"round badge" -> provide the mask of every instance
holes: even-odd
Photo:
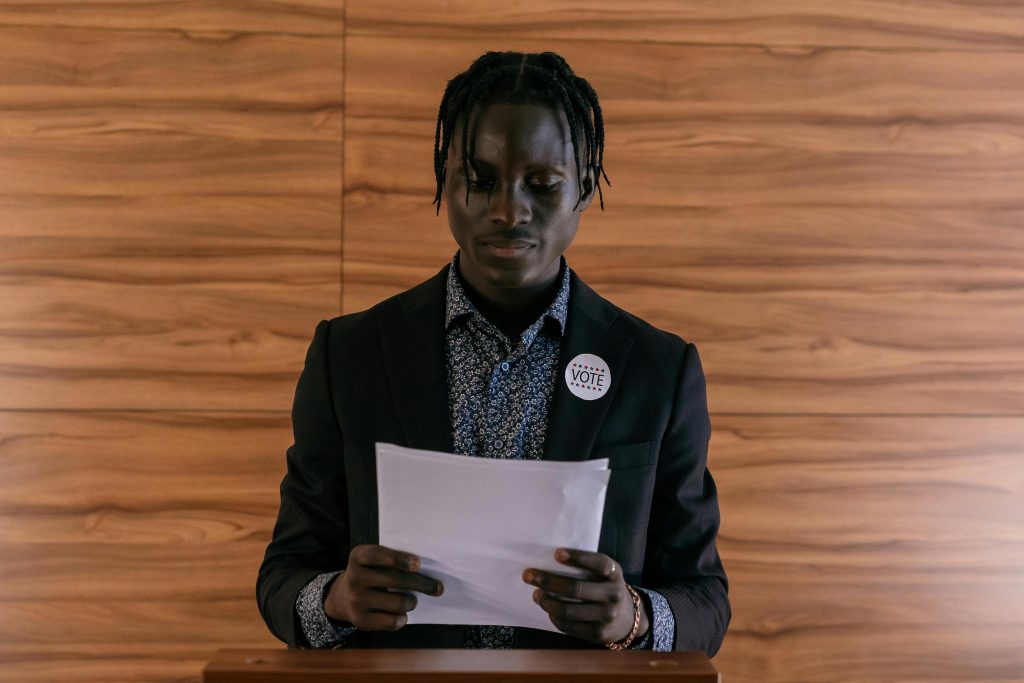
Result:
[[[610,369],[605,361],[596,355],[588,354],[580,354],[574,358],[567,364],[565,372],[565,380],[568,388],[573,395],[585,400],[594,400],[599,398],[607,392],[611,383]]]

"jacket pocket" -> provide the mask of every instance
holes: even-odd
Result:
[[[592,452],[591,459],[609,458],[609,469],[617,470],[654,465],[657,459],[653,441],[647,441],[599,448]]]

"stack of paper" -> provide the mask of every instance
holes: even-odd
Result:
[[[390,444],[376,443],[379,514],[379,544],[415,554],[421,558],[421,572],[442,581],[445,593],[439,597],[417,594],[418,607],[409,613],[408,623],[506,625],[557,631],[542,608],[532,601],[533,587],[522,580],[522,571],[528,566],[581,577],[583,573],[554,561],[554,551],[561,546],[596,552],[609,476],[607,459],[570,462],[489,459],[406,448]]]

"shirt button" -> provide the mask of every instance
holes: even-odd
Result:
[[[500,439],[496,439],[493,444],[495,449],[499,450],[503,448],[504,444],[504,442]]]
[[[502,363],[501,364],[501,369],[504,371],[508,371],[510,366],[508,362],[504,362]]]

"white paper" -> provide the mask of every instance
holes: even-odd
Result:
[[[418,606],[408,614],[410,624],[472,624],[528,627],[558,632],[545,611],[531,599],[535,588],[522,580],[522,570],[531,567],[577,576],[583,573],[554,561],[554,551],[561,546],[596,552],[609,476],[607,459],[567,462],[481,458],[407,448],[392,444],[376,443],[380,545],[416,554],[421,560],[421,572],[443,582],[445,591],[440,598],[417,593]]]

